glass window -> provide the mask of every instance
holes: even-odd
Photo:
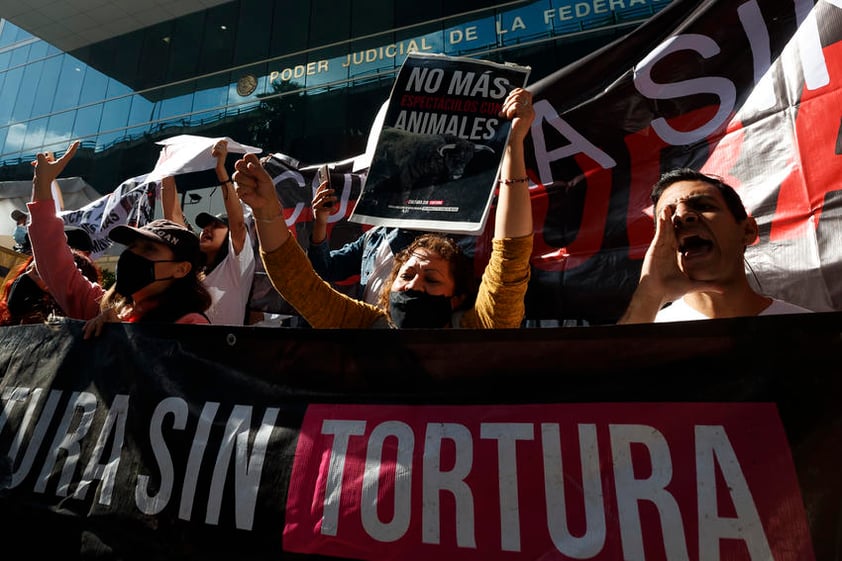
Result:
[[[289,25],[289,22],[300,22],[307,21],[310,16],[310,7],[308,2],[288,2],[274,11],[273,18],[272,33],[271,56],[278,56],[288,53],[300,51],[307,47],[308,31],[307,27],[303,25]]]
[[[170,47],[170,55],[169,68],[167,76],[169,81],[176,81],[194,77],[197,72],[197,68],[203,37],[204,29],[203,24],[205,17],[203,12],[198,12],[175,20]]]
[[[495,19],[491,14],[486,17],[469,19],[465,18],[459,18],[450,21],[448,26],[444,30],[445,53],[454,56],[467,56],[475,52],[487,50],[496,46],[497,36],[495,26]]]
[[[308,46],[312,48],[332,43],[350,38],[350,25],[351,13],[350,0],[312,0],[309,24],[309,33]]]
[[[103,111],[103,104],[98,104],[86,107],[78,110],[76,119],[74,125],[72,138],[81,139],[87,137],[93,138],[100,129],[100,121]]]
[[[26,136],[22,148],[22,150],[29,152],[37,152],[43,144],[45,136],[48,118],[44,118],[31,121],[27,124]]]
[[[32,115],[32,109],[36,93],[38,90],[38,84],[43,66],[43,62],[37,62],[24,67],[24,73],[23,75],[12,115],[12,120],[17,121],[21,121],[29,119]]]
[[[11,56],[11,52],[8,51],[0,53],[0,70],[6,70],[10,65]]]
[[[23,46],[16,48],[12,50],[12,56],[10,62],[11,66],[15,66],[25,64],[28,60],[29,51],[31,46],[28,44]]]
[[[29,50],[28,60],[31,61],[46,57],[48,52],[48,44],[43,41],[37,41],[31,45],[30,52]]]
[[[108,77],[90,66],[86,66],[84,76],[79,103],[80,105],[104,100],[107,91],[108,83]]]
[[[237,17],[237,3],[228,3],[207,11],[204,26],[205,31],[198,66],[198,74],[211,73],[231,66],[235,47],[233,26]],[[287,22],[286,27],[290,27]]]
[[[1,128],[0,129],[0,156],[1,158],[4,153],[5,155],[5,150],[4,148],[5,144],[5,140],[8,133],[8,127],[3,127]]]
[[[53,57],[44,61],[40,78],[32,110],[32,115],[45,115],[50,114],[57,87],[57,80],[61,63],[61,57]]]
[[[26,124],[22,123],[18,123],[9,127],[6,139],[5,146],[7,153],[14,153],[20,151],[24,141],[26,133]]]
[[[395,2],[386,3],[381,0],[355,0],[351,6],[351,37],[360,37],[390,29],[394,27],[394,18]]]
[[[12,111],[14,107],[23,74],[23,68],[17,68],[7,72],[5,82],[2,91],[0,91],[0,124],[9,124],[11,119]]]
[[[273,4],[269,4],[262,0],[242,0],[235,31],[236,31],[236,39],[233,64],[237,65],[246,64],[258,60],[263,60],[270,56],[271,27],[272,23],[271,8]],[[286,6],[278,4],[282,11],[286,11]]]
[[[47,144],[55,144],[55,143],[67,145],[70,140],[74,122],[76,115],[76,111],[64,111],[50,116],[48,122],[44,143]]]
[[[109,131],[124,128],[128,122],[129,114],[132,102],[132,98],[127,96],[105,102],[101,120],[100,130],[105,131]]]
[[[139,94],[131,96],[131,108],[129,114],[128,125],[145,124],[151,121],[153,117],[153,112],[155,108],[153,103]]]
[[[9,45],[15,42],[19,28],[7,20],[2,20],[0,23],[0,47]]]
[[[193,110],[197,111],[225,106],[228,102],[229,86],[229,79],[224,75],[217,75],[215,76],[201,79],[197,81],[193,104]]]
[[[106,98],[111,98],[126,95],[131,93],[134,91],[132,89],[121,82],[113,78],[109,77],[107,86],[106,91]]]
[[[150,27],[143,30],[143,40],[142,53],[139,61],[138,70],[133,80],[131,76],[124,76],[127,82],[135,84],[135,89],[141,90],[158,86],[166,81],[170,51],[170,44],[172,40],[172,22],[165,22]]]
[[[53,111],[55,112],[76,106],[78,102],[83,80],[83,67],[86,66],[70,55],[64,55],[59,76],[57,92],[53,106]]]
[[[179,118],[185,116],[191,112],[193,101],[193,96],[192,92],[187,92],[180,95],[167,95],[164,99],[157,103],[158,107],[156,118],[163,119],[169,119],[175,117]],[[168,93],[174,90],[171,88],[166,88]]]
[[[98,135],[96,142],[95,150],[99,152],[108,148],[122,139],[126,132],[124,129],[119,131],[106,132]]]

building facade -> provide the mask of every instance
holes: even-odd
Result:
[[[39,151],[63,151],[72,140],[79,139],[82,147],[63,175],[82,177],[100,193],[109,193],[125,179],[146,173],[154,167],[160,148],[155,142],[176,135],[226,136],[272,153],[284,153],[305,164],[343,160],[364,153],[373,117],[389,95],[395,75],[407,53],[415,51],[510,62],[531,67],[530,84],[627,33],[668,4],[669,0],[544,0],[505,2],[457,0],[425,2],[386,2],[382,0],[314,0],[295,2],[235,0],[65,52],[5,20],[0,20],[0,181],[32,179],[30,162]]]

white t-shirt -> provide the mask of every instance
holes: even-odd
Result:
[[[229,250],[224,260],[212,271],[206,276],[204,283],[212,298],[211,307],[205,312],[212,324],[231,325],[243,325],[255,270],[255,255],[250,235],[247,230],[243,248],[239,255],[235,254],[230,234],[228,238]]]
[[[683,297],[661,309],[655,317],[654,322],[668,322],[712,319],[686,304]],[[813,311],[778,299],[773,299],[772,303],[765,309],[761,311],[758,315],[776,315],[806,313],[811,313]]]

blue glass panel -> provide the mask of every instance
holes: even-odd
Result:
[[[73,139],[82,139],[88,137],[95,137],[100,127],[100,121],[103,110],[103,104],[98,104],[86,107],[78,110],[73,130]]]
[[[219,107],[223,107],[228,103],[229,85],[218,87],[213,87],[201,90],[195,92],[193,103],[194,111]]]
[[[44,66],[43,62],[37,62],[24,67],[24,72],[11,118],[15,121],[23,121],[29,119],[32,115],[32,109],[42,68]]]
[[[115,97],[130,94],[134,91],[132,89],[121,82],[113,78],[109,78],[106,90],[106,97],[109,98]]]
[[[5,146],[9,153],[12,153],[20,151],[26,134],[26,124],[22,123],[11,125],[8,129]]]
[[[85,65],[69,55],[65,55],[62,62],[57,91],[53,107],[53,111],[58,111],[70,108],[78,104],[79,97],[82,85]]]
[[[11,66],[15,66],[24,64],[28,61],[28,57],[30,49],[30,45],[23,45],[25,46],[18,47],[12,50],[12,55],[10,63]]]
[[[548,16],[549,2],[537,2],[525,7],[505,11],[496,17],[496,30],[500,44],[514,44],[522,42],[528,39],[544,36],[551,36],[552,28],[552,23],[547,20]]]
[[[153,103],[138,94],[131,97],[131,108],[129,114],[129,119],[128,123],[131,125],[136,124],[144,124],[152,120],[153,112],[155,108]]]
[[[117,131],[102,133],[97,137],[95,150],[100,151],[106,149],[122,139],[126,132],[127,131],[121,130],[122,131]]]
[[[47,126],[47,118],[43,118],[31,121],[27,125],[27,133],[22,147],[23,151],[32,152],[40,151],[40,147],[43,145]]]
[[[30,61],[46,57],[48,53],[48,44],[43,41],[38,41],[32,44],[29,52],[28,59]]]
[[[190,113],[192,107],[193,97],[192,93],[189,93],[162,100],[159,104],[159,119],[168,119],[174,117],[180,117]]]
[[[124,128],[128,122],[129,114],[131,107],[132,97],[121,97],[105,103],[101,121],[100,130],[105,131],[109,131]]]
[[[8,127],[1,127],[0,130],[0,158],[5,153],[4,149],[5,145],[5,140],[8,133]]]
[[[44,61],[40,78],[32,110],[32,114],[36,116],[50,114],[58,84],[57,83],[61,61],[60,57],[54,57]]]
[[[92,67],[86,67],[79,103],[84,104],[104,100],[107,89],[108,83],[108,77]]]
[[[9,124],[11,120],[12,111],[14,107],[23,72],[23,68],[17,68],[6,72],[6,80],[0,93],[0,124]]]
[[[5,70],[9,67],[11,58],[11,52],[8,51],[0,53],[0,70]]]
[[[15,40],[19,29],[7,20],[2,22],[2,25],[0,25],[0,47],[12,44]]]
[[[76,111],[67,111],[60,113],[49,116],[45,140],[45,144],[57,143],[67,145],[71,139],[71,133],[76,114]]]

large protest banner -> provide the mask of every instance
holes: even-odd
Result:
[[[654,230],[648,193],[662,171],[685,165],[719,176],[735,187],[760,227],[760,240],[748,249],[746,259],[758,290],[818,311],[841,309],[842,285],[836,280],[842,257],[840,207],[839,105],[842,74],[842,6],[838,1],[812,0],[689,1],[677,0],[627,36],[584,59],[532,84],[537,115],[528,149],[540,192],[535,198],[536,244],[529,295],[531,313],[586,318],[596,322],[611,322],[621,315],[637,282],[642,259]]]
[[[532,320],[579,320],[592,324],[613,323],[622,314],[638,280],[643,256],[654,231],[649,190],[662,171],[686,165],[722,177],[737,189],[760,228],[760,239],[746,251],[749,273],[758,290],[817,311],[842,310],[842,283],[836,282],[842,268],[840,177],[842,173],[839,136],[840,77],[842,73],[842,6],[838,0],[752,0],[736,3],[724,0],[673,0],[642,26],[589,56],[530,84],[537,116],[527,146],[536,236],[526,314]],[[478,234],[477,259],[485,259],[493,215],[491,211],[485,229]],[[332,215],[336,227],[353,212],[353,197],[344,215]],[[300,212],[295,219],[306,223],[309,213]],[[349,171],[360,182],[365,175]]]
[[[842,408],[840,312],[662,324],[504,330],[327,330],[177,325],[109,324],[98,340],[83,340],[81,321],[0,328],[0,548],[7,559],[270,560],[315,559],[509,561],[519,559],[801,561],[839,559],[842,522]]]
[[[511,124],[499,116],[503,101],[511,90],[526,85],[530,68],[466,58],[418,53],[409,53],[396,78],[372,160],[363,187],[349,220],[363,224],[393,226],[419,230],[476,233],[483,229],[494,194],[496,176]]]

